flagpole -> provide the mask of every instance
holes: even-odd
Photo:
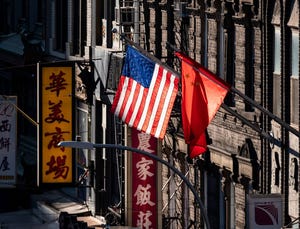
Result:
[[[273,144],[278,145],[276,146],[281,146],[282,144],[281,142],[263,130],[258,126],[254,124],[253,124],[248,120],[246,118],[239,114],[235,111],[223,103],[221,106],[222,108],[236,117],[251,128],[267,139]]]
[[[150,54],[145,50],[138,44],[134,42],[124,34],[120,34],[120,38],[124,40],[132,46],[133,46],[140,52],[145,56],[157,63],[159,64],[169,71],[175,76],[179,78],[181,78],[181,75],[177,72],[173,71],[175,70],[171,68],[164,63],[153,55]]]
[[[255,101],[251,99],[235,88],[233,87],[232,87],[229,89],[243,98],[247,101],[252,105],[259,109],[260,110],[264,113],[266,114],[271,118],[280,124],[285,128],[287,129],[298,137],[300,137],[300,132],[295,129],[280,119],[280,118],[273,114],[269,111],[263,107],[258,103]]]
[[[247,96],[232,86],[231,85],[230,90],[234,93],[235,93],[241,97],[246,101],[261,111],[265,114],[269,116],[270,118],[274,120],[282,126],[298,137],[300,137],[300,132],[295,129],[275,115],[262,106],[257,102]],[[169,48],[173,50],[174,51],[183,53],[178,49],[176,47],[167,42],[167,49]],[[197,68],[193,68],[200,73],[202,72]],[[223,86],[217,82],[216,82],[219,86]],[[238,113],[234,112],[236,116],[236,114]],[[205,73],[204,76],[206,77]],[[229,107],[226,108],[230,109]]]

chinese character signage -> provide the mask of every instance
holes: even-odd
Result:
[[[74,81],[74,65],[66,65],[62,66],[42,66],[40,73],[39,92],[40,90],[40,105],[39,109],[40,113],[40,126],[39,133],[40,155],[39,161],[40,169],[40,183],[45,184],[65,184],[73,182],[73,157],[72,148],[58,147],[57,144],[61,141],[73,140],[73,117],[74,113],[73,109]]]
[[[252,194],[254,195],[249,195],[248,201],[249,205],[249,210],[250,228],[257,229],[261,228],[266,229],[278,229],[282,228],[282,198],[280,194],[258,195],[260,194],[256,195]]]
[[[1,96],[0,99],[0,185],[3,184],[16,185],[16,149],[17,139],[16,135],[17,121],[17,111],[15,107],[17,104],[17,97],[5,97],[5,98]]]
[[[157,194],[156,181],[157,177],[156,174],[157,168],[156,161],[143,155],[132,152],[132,223],[134,227],[138,227],[142,229],[153,229],[157,228]],[[132,147],[157,155],[157,139],[149,135],[142,132],[137,131],[136,129],[132,129]]]

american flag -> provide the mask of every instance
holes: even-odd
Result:
[[[112,112],[129,126],[137,129],[158,138],[162,139],[165,135],[175,98],[178,90],[179,78],[177,77],[165,68],[144,55],[133,47],[127,46],[125,61],[116,94],[112,106]]]

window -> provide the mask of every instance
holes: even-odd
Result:
[[[246,51],[245,60],[245,94],[250,98],[254,100],[255,99],[254,78],[254,45],[255,43],[254,38],[255,40],[254,30],[252,22],[251,7],[249,6],[245,7],[245,13],[246,13],[244,26],[245,28],[245,53]],[[253,112],[254,110],[253,106],[251,104],[247,103],[245,105],[245,111],[249,112]]]
[[[9,7],[9,3],[7,1],[1,0],[0,3],[0,13],[1,11],[0,18],[0,35],[5,34],[11,33],[10,32],[10,19],[9,15],[11,15],[11,8]]]
[[[299,51],[298,53],[299,47],[299,39],[298,30],[293,30],[292,34],[291,49],[292,50],[291,55],[292,60],[291,63],[291,69],[292,77],[299,78]]]
[[[68,30],[67,25],[68,21],[67,14],[68,10],[67,8],[68,2],[65,0],[56,0],[55,9],[55,36],[56,38],[55,49],[60,52],[64,52],[66,49],[65,45],[67,41],[67,32]]]
[[[275,27],[274,44],[274,73],[278,74],[279,76],[280,72],[280,61],[281,57],[280,52],[280,29],[279,27]]]
[[[223,33],[224,33],[223,37],[224,47],[224,73],[225,81],[231,85],[234,86],[235,82],[235,33],[234,22],[232,16],[234,15],[234,11],[232,9],[232,3],[227,3],[226,6],[226,13],[224,16],[224,26]],[[234,95],[233,93],[228,93],[225,99],[225,103],[230,106],[234,107],[235,106]]]
[[[207,174],[207,204],[206,209],[207,207],[207,212],[210,223],[211,228],[220,228],[220,202],[220,198],[221,182],[220,177],[216,176],[212,174]]]
[[[219,23],[219,44],[218,61],[219,61],[218,68],[219,78],[220,76],[223,80],[225,78],[225,74],[226,70],[225,68],[225,64],[226,56],[225,58],[226,53],[225,44],[225,37],[226,37],[224,33],[224,28],[222,23]]]
[[[280,46],[281,48],[280,39],[281,34],[280,32],[280,28],[276,26],[275,25],[274,40],[274,49],[273,47],[274,52],[274,56],[273,63],[274,67],[273,74],[274,78],[273,79],[273,113],[278,116],[280,116],[280,103],[281,99],[280,90],[280,74],[281,65],[280,67],[281,61],[281,53]]]
[[[299,15],[298,2],[296,1],[291,1],[292,11],[287,25],[288,25],[291,30],[290,47],[290,90],[290,117],[291,123],[298,126],[299,122]]]
[[[299,39],[298,30],[292,30],[291,47],[291,88],[290,92],[291,100],[291,123],[298,125],[299,121],[299,51],[298,53],[299,47]]]
[[[72,55],[80,54],[80,40],[81,42],[80,35],[80,28],[81,30],[80,23],[81,18],[80,7],[80,2],[79,0],[75,0],[71,3],[73,3],[73,29],[72,33],[73,39],[73,46]]]
[[[16,32],[20,18],[25,18],[25,16],[28,20],[30,18],[34,18],[34,11],[32,14],[28,14],[28,10],[26,7],[27,1],[25,0],[21,1],[1,0],[0,1],[0,36],[3,35],[12,34]]]

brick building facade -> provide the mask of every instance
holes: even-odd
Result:
[[[117,86],[123,59],[124,43],[118,34],[112,32],[113,27],[120,33],[125,33],[143,48],[177,71],[181,71],[180,64],[167,44],[173,45],[226,81],[235,88],[227,97],[207,130],[211,143],[207,152],[198,158],[191,160],[188,156],[188,148],[183,139],[180,114],[180,95],[176,101],[166,137],[161,143],[161,156],[185,174],[198,191],[207,212],[211,228],[250,228],[253,218],[250,217],[250,196],[257,193],[265,197],[281,194],[282,206],[278,215],[282,216],[283,225],[299,227],[299,79],[299,0],[287,1],[229,0],[181,1],[177,0],[111,1],[98,0],[72,1],[49,0],[41,3],[35,0],[16,1],[12,4],[6,0],[0,0],[1,12],[0,19],[0,67],[0,87],[3,95],[19,95],[21,107],[34,118],[35,88],[35,65],[37,61],[45,62],[66,60],[87,63],[94,76],[94,80],[100,79],[94,94],[93,105],[86,103],[79,83],[76,89],[77,106],[76,111],[77,125],[76,134],[84,140],[89,140],[100,143],[126,144],[126,126],[112,116],[109,112],[114,92]],[[89,187],[85,189],[84,197],[92,212],[97,215],[105,215],[109,206],[121,202],[121,224],[128,225],[125,211],[124,186],[119,190],[118,181],[126,182],[125,171],[125,155],[118,151],[117,157],[107,153],[104,157],[101,150],[97,150],[95,154],[86,155],[86,167],[91,162],[95,163],[96,176],[90,177]],[[193,196],[189,189],[169,169],[162,167],[162,176],[160,181],[162,216],[160,225],[166,228],[204,228],[205,223]],[[25,46],[29,41],[18,39],[18,46],[11,50],[8,39],[17,37],[21,23],[25,17],[27,25],[27,32],[31,31],[39,41],[38,47]],[[18,136],[20,146],[27,145],[21,140],[25,138],[36,139],[34,128],[26,122],[19,125]],[[21,93],[19,84],[15,83],[20,75],[24,76]],[[269,110],[271,115],[259,107]],[[77,65],[76,76],[80,73]],[[116,180],[116,170],[120,177]],[[10,44],[16,44],[14,39]]]
[[[298,95],[299,85],[299,57],[299,26],[298,1],[287,2],[275,1],[190,1],[186,2],[178,1],[144,1],[140,9],[144,20],[140,24],[144,31],[141,35],[140,44],[179,71],[177,60],[172,55],[172,50],[166,48],[168,42],[180,49],[191,57],[228,82],[236,89],[270,111],[284,122],[290,124],[291,128],[299,129],[299,100]],[[208,128],[208,134],[212,141],[208,152],[190,165],[185,160],[181,160],[178,151],[186,153],[186,147],[182,141],[182,134],[180,130],[180,121],[177,116],[172,118],[179,131],[167,137],[163,144],[167,148],[172,149],[173,155],[167,154],[166,159],[175,160],[178,166],[188,173],[199,189],[207,208],[209,218],[213,228],[248,228],[250,224],[248,200],[249,195],[256,193],[266,195],[276,193],[282,194],[282,214],[284,225],[293,224],[297,225],[299,214],[298,171],[299,153],[299,137],[292,133],[266,113],[247,101],[236,93],[232,92],[226,99],[224,103],[247,120],[242,119],[225,109],[221,108]],[[181,204],[181,219],[184,226],[185,216],[196,217],[193,211],[186,212],[184,200]],[[183,187],[180,192],[176,191],[178,200],[186,196]],[[259,127],[255,129],[247,124],[247,121]],[[174,192],[174,187],[170,186],[169,194]],[[171,201],[166,197],[165,202]],[[276,138],[270,140],[269,136]]]

